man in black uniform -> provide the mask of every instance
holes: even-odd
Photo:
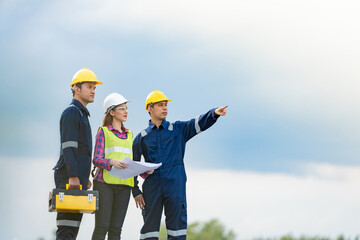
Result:
[[[95,95],[95,89],[97,84],[102,84],[102,82],[98,81],[95,74],[89,69],[84,68],[75,73],[71,84],[73,95],[73,99],[69,107],[64,110],[61,116],[60,123],[60,136],[61,140],[60,157],[55,167],[53,168],[56,188],[61,189],[65,189],[67,184],[69,184],[69,189],[80,189],[80,184],[84,190],[91,188],[91,183],[89,179],[91,164],[92,140],[91,130],[88,118],[90,115],[86,107],[88,103],[93,103]],[[82,217],[82,213],[58,213],[56,224],[57,226],[56,239],[61,240],[76,239],[81,221]]]

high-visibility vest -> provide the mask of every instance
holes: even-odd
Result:
[[[132,133],[129,129],[127,133],[127,138],[125,139],[118,138],[115,134],[106,127],[102,127],[104,135],[105,143],[105,158],[112,159],[116,159],[123,160],[127,156],[132,159],[133,158],[132,151]],[[103,169],[103,178],[106,183],[111,184],[118,184],[127,185],[134,188],[134,178],[132,177],[127,179],[123,179],[117,178],[109,174],[107,170]]]

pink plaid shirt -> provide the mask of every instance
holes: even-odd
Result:
[[[112,159],[106,158],[105,157],[105,147],[104,134],[102,129],[100,128],[96,136],[96,141],[95,145],[93,163],[97,168],[96,174],[95,175],[94,180],[102,182],[104,182],[103,177],[103,169],[110,170],[111,170],[110,160]],[[127,135],[128,130],[127,132],[126,128],[124,132],[119,132],[118,130],[114,129],[112,125],[109,125],[107,128],[111,131],[118,137],[122,139],[126,139],[128,134]]]

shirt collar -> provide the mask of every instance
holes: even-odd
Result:
[[[116,131],[120,133],[120,132],[111,125],[107,126],[107,128],[111,131]],[[125,131],[121,133],[127,133],[128,132],[126,128],[125,127]]]
[[[165,119],[159,127],[160,128],[165,128],[169,126],[169,122]],[[151,122],[151,118],[149,121],[149,126],[151,129],[156,128],[156,125]]]
[[[83,104],[79,101],[75,99],[73,99],[71,103],[72,104],[73,104],[83,111],[84,113],[85,111],[86,115],[90,116],[90,114],[87,108],[83,106]]]

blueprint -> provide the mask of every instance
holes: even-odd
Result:
[[[157,164],[151,163],[134,161],[129,158],[130,157],[126,157],[122,160],[130,165],[126,168],[124,169],[120,169],[112,167],[112,168],[108,173],[115,177],[122,179],[125,179],[136,176],[149,170],[153,170],[158,168],[163,164],[161,163]]]

